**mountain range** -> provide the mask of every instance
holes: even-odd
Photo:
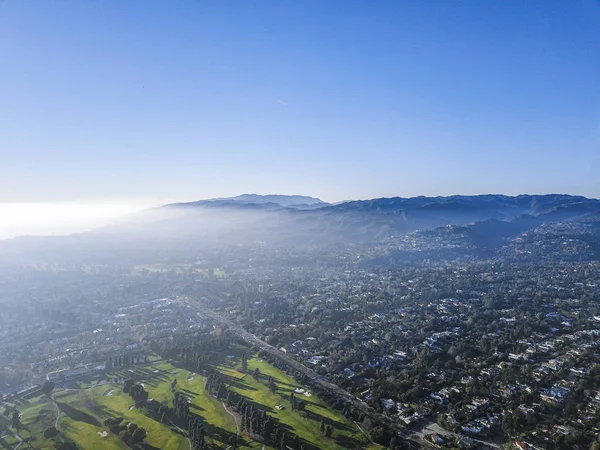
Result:
[[[251,205],[260,205],[268,207],[279,207],[299,209],[307,209],[321,207],[329,204],[317,198],[299,195],[283,195],[271,194],[267,195],[249,194],[243,194],[235,197],[223,198],[218,198],[166,205],[168,207],[188,207],[211,206],[228,206]]]
[[[205,246],[242,245],[260,242],[278,247],[343,243],[371,243],[384,242],[391,237],[413,232],[437,233],[441,236],[448,236],[448,230],[458,233],[472,245],[482,248],[495,248],[503,245],[512,237],[549,223],[575,222],[592,217],[600,217],[600,200],[578,196],[556,194],[507,196],[503,195],[452,196],[442,197],[382,198],[330,204],[314,197],[291,195],[265,195],[246,194],[235,197],[171,204],[145,211],[113,225],[90,232],[69,236],[41,238],[19,238],[0,243],[0,255],[9,258],[42,252],[48,255],[58,252],[92,255],[96,253],[109,255],[111,250],[122,255],[153,252],[196,252]]]
[[[274,195],[262,196],[245,194],[237,197],[167,205],[163,208],[194,212],[176,221],[196,220],[200,217],[207,219],[216,212],[211,211],[216,208],[244,222],[248,218],[256,219],[256,214],[273,219],[276,223],[263,223],[265,229],[287,226],[310,235],[305,238],[312,239],[374,241],[391,235],[419,230],[426,230],[448,225],[468,226],[479,236],[489,235],[492,240],[509,236],[548,222],[555,222],[600,213],[600,200],[578,196],[554,194],[542,195],[521,195],[517,196],[493,195],[430,197],[423,196],[408,198],[398,197],[351,201],[335,204],[329,204],[311,197]],[[249,215],[241,213],[251,209],[255,214]],[[227,229],[227,223],[223,223],[222,232]]]

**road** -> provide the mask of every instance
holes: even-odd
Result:
[[[366,409],[370,413],[379,414],[363,402],[358,400],[351,394],[335,385],[305,366],[285,354],[275,347],[268,344],[239,326],[228,320],[209,310],[202,308],[202,312],[224,326],[226,326],[249,344],[258,346],[262,350],[267,352],[309,378],[315,383],[336,394],[343,400],[354,404],[358,403],[360,409]]]
[[[236,334],[249,344],[256,346],[309,378],[313,384],[318,385],[335,395],[343,401],[351,404],[375,422],[385,424],[392,429],[397,432],[398,436],[408,442],[415,443],[398,424],[391,421],[389,417],[379,413],[364,402],[345,390],[327,380],[323,377],[304,365],[293,359],[275,347],[268,344],[252,334],[248,332],[238,325],[208,309],[198,302],[190,299],[189,304],[198,309],[204,314]]]

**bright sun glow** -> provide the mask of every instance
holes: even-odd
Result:
[[[0,239],[13,237],[21,235],[52,235],[65,234],[85,231],[111,223],[118,218],[151,206],[148,202],[120,202],[98,201],[96,202],[59,202],[37,203],[0,203]]]

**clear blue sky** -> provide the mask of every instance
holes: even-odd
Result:
[[[185,200],[238,194],[244,192],[309,194],[329,200],[386,196],[565,192],[600,197],[600,2],[594,0],[402,1],[303,0],[297,1],[114,1],[0,0],[0,201],[49,201],[130,198]]]

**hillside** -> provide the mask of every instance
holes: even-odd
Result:
[[[18,238],[0,243],[1,257],[10,262],[45,261],[112,261],[116,258],[125,263],[139,264],[161,258],[190,259],[207,248],[260,244],[272,247],[300,247],[336,244],[387,242],[390,238],[418,231],[435,230],[441,227],[467,227],[465,231],[468,244],[487,250],[494,249],[521,233],[548,224],[580,219],[600,213],[600,201],[579,196],[559,195],[524,195],[513,197],[501,195],[459,196],[442,197],[385,198],[347,202],[335,205],[327,204],[311,197],[242,195],[238,197],[165,205],[128,218],[117,224],[90,232],[69,236],[46,238]],[[438,236],[449,236],[446,231]]]

